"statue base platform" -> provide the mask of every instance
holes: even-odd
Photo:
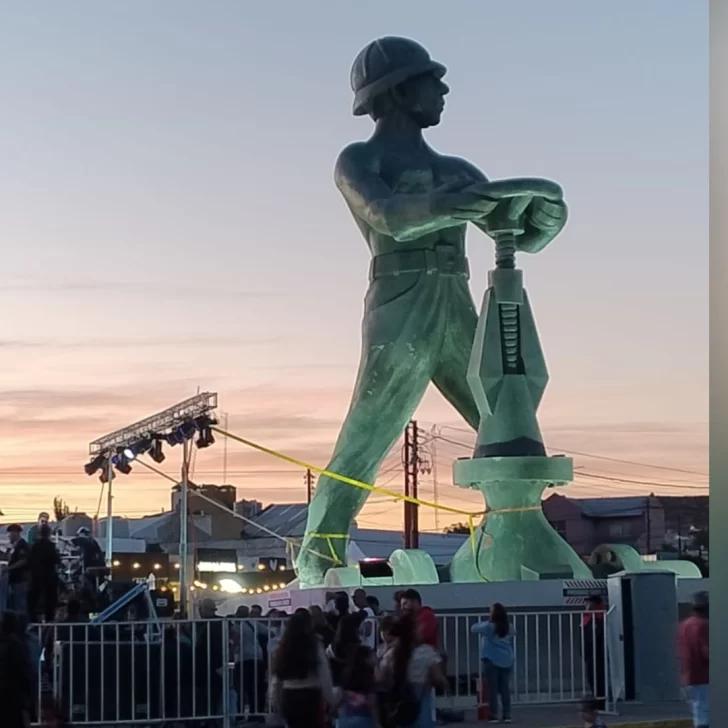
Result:
[[[554,529],[544,515],[541,504],[542,496],[546,488],[566,485],[573,478],[573,461],[565,457],[525,456],[463,459],[454,463],[454,482],[458,487],[479,489],[482,493],[487,506],[486,514],[475,532],[475,543],[470,540],[461,546],[450,565],[450,582],[521,581],[560,578],[592,579],[592,572],[572,548]]]

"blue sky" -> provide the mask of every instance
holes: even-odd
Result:
[[[490,177],[545,176],[562,183],[572,212],[568,228],[543,255],[521,259],[552,378],[540,412],[545,434],[562,448],[704,471],[707,465],[708,2],[652,0],[588,3],[578,0],[461,1],[449,9],[431,0],[386,2],[249,3],[229,1],[38,2],[5,6],[0,24],[0,90],[3,100],[3,133],[0,137],[3,261],[0,301],[6,314],[0,337],[4,382],[0,405],[4,468],[0,468],[0,509],[20,514],[62,491],[79,507],[96,509],[97,483],[78,475],[89,440],[194,393],[198,386],[219,391],[233,430],[324,464],[346,409],[356,369],[369,252],[332,182],[333,162],[342,147],[371,133],[371,121],[351,116],[350,64],[361,47],[378,35],[401,34],[416,38],[447,66],[451,92],[442,125],[427,135],[437,150],[468,157]],[[245,473],[244,492],[280,501],[298,492],[300,473]],[[169,504],[165,486],[136,475],[118,495],[118,507],[137,510]],[[479,301],[492,259],[492,243],[474,230],[469,236],[473,293]],[[240,471],[279,470],[283,467],[232,447],[229,457]],[[456,416],[432,393],[418,415],[424,421],[456,424]],[[220,447],[204,455],[212,480],[220,466]]]

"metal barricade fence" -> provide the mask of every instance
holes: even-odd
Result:
[[[221,618],[165,622],[160,637],[151,631],[147,622],[33,625],[30,634],[37,656],[37,717],[44,693],[52,695],[55,706],[74,725],[187,723],[215,720],[228,727],[243,718],[267,718],[272,712],[270,689],[271,657],[285,625],[285,620]],[[606,699],[608,681],[606,632],[595,619],[584,625],[585,611],[516,613],[510,616],[515,633],[515,661],[512,672],[513,703],[562,703],[580,700],[585,692]],[[476,707],[483,670],[478,636],[471,628],[486,615],[450,614],[440,617],[440,642],[445,658],[445,669],[451,688],[451,699],[463,707]]]
[[[513,704],[541,704],[577,702],[588,694],[609,704],[606,614],[602,612],[566,611],[546,612],[522,612],[510,614],[510,620],[514,634],[514,662],[511,672],[511,691]],[[454,700],[466,705],[479,698],[484,672],[480,636],[473,633],[473,625],[488,619],[488,615],[466,614],[450,614],[440,617],[440,642],[444,655],[446,671]]]

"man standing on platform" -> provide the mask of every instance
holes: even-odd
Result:
[[[26,616],[27,611],[27,601],[29,578],[28,562],[29,558],[29,548],[27,542],[21,536],[23,528],[18,524],[11,524],[7,529],[9,539],[11,547],[9,554],[8,564],[5,570],[8,582],[8,598],[7,609]]]
[[[44,617],[46,623],[54,622],[58,599],[59,582],[58,569],[61,563],[59,554],[51,538],[51,528],[47,524],[39,528],[36,540],[30,548],[29,559],[30,583],[28,598],[28,609],[30,621],[35,621],[41,612]]]
[[[43,526],[49,525],[50,515],[46,512],[41,512],[38,517],[37,523],[29,529],[28,534],[27,543],[31,547],[38,537],[39,531]]]

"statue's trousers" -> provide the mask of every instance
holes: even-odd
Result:
[[[385,269],[380,276],[374,269],[365,303],[362,352],[359,370],[350,408],[336,444],[328,470],[368,483],[374,482],[382,461],[399,438],[422,398],[429,383],[433,383],[475,430],[479,425],[479,414],[466,378],[478,316],[467,283],[467,263],[462,259],[465,268],[455,272],[439,269],[402,272],[395,275]],[[346,565],[347,535],[355,517],[366,501],[369,491],[323,476],[319,479],[309,510],[306,533],[297,561],[301,585],[313,586],[322,583],[323,573],[334,564],[322,555],[334,556],[339,565]]]

